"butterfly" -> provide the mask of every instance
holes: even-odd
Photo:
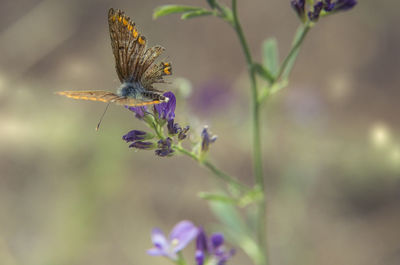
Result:
[[[57,92],[57,94],[76,99],[106,102],[129,106],[140,106],[156,104],[167,102],[170,98],[163,96],[162,91],[152,87],[156,83],[165,83],[164,76],[171,75],[172,73],[171,63],[167,62],[161,62],[157,65],[155,61],[163,52],[166,49],[158,45],[147,49],[147,41],[145,37],[139,33],[133,21],[122,11],[111,8],[108,13],[108,23],[112,49],[115,59],[115,66],[117,74],[121,84],[115,93],[108,91],[89,90],[83,91],[65,91]]]

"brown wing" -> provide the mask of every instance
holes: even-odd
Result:
[[[141,78],[141,82],[144,87],[150,90],[153,90],[152,84],[155,83],[165,83],[165,81],[163,77],[167,75],[172,75],[172,72],[171,63],[167,62],[167,63],[162,62],[159,64],[153,64],[146,70]]]
[[[106,91],[63,91],[55,93],[65,96],[71,98],[76,99],[96,101],[106,102],[110,102],[115,103],[120,105],[135,106],[142,106],[147,105],[158,104],[165,101],[165,97],[159,96],[153,99],[149,99],[149,101],[145,101],[128,97],[121,97],[112,92]]]
[[[139,80],[135,73],[137,73],[141,58],[144,56],[146,49],[146,39],[144,36],[140,35],[135,26],[134,22],[120,10],[115,10],[111,8],[109,11],[108,16],[109,28],[112,48],[116,62],[116,71],[121,82],[127,81],[130,82]]]
[[[112,48],[116,62],[116,71],[121,82],[128,81],[126,82],[141,81],[146,89],[155,90],[151,84],[156,83],[163,83],[163,75],[171,75],[171,67],[170,63],[167,64],[155,65],[154,61],[162,54],[165,49],[161,46],[157,46],[146,49],[146,38],[138,33],[134,22],[120,10],[115,10],[111,8],[108,15],[109,28]]]

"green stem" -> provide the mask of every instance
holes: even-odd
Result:
[[[277,76],[274,83],[278,82],[279,80],[285,72],[286,69],[293,56],[295,56],[299,50],[300,47],[311,27],[311,24],[308,22],[301,27],[303,27],[301,32],[299,36],[294,40],[292,47],[289,53],[283,62],[280,68]]]
[[[178,253],[178,259],[174,262],[178,265],[187,265],[187,264],[181,252]]]
[[[255,181],[256,185],[260,188],[264,196],[258,205],[257,228],[258,242],[261,252],[265,254],[260,264],[268,264],[267,260],[266,231],[266,204],[265,187],[263,174],[262,161],[261,141],[260,122],[260,106],[258,100],[258,93],[256,79],[256,74],[254,70],[252,57],[242,29],[238,18],[237,9],[237,0],[232,0],[233,23],[232,24],[237,34],[245,56],[251,84],[252,100],[253,132],[253,162]]]
[[[173,148],[174,149],[179,152],[189,157],[203,165],[207,168],[212,171],[212,173],[220,179],[226,182],[233,187],[241,191],[249,191],[250,189],[246,186],[233,177],[220,170],[213,164],[210,161],[206,160],[202,160],[194,153],[189,151],[182,147],[178,145],[174,145]]]

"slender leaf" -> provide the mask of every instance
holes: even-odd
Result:
[[[181,16],[181,20],[182,18],[183,20],[197,17],[201,16],[205,16],[214,14],[214,12],[205,9],[201,9],[201,10],[192,11],[185,13]]]
[[[263,61],[263,65],[271,74],[275,76],[278,74],[279,68],[279,53],[278,49],[277,40],[274,38],[269,38],[263,42],[262,49]]]
[[[210,202],[211,209],[215,215],[220,221],[222,223],[222,227],[229,237],[233,239],[249,256],[253,260],[255,264],[260,264],[263,259],[263,255],[262,251],[252,236],[250,229],[246,226],[239,213],[234,206],[228,204],[215,201]]]
[[[157,18],[171,14],[178,13],[183,13],[193,11],[203,10],[203,8],[192,6],[172,5],[164,5],[156,8],[153,13],[153,19],[157,19]]]

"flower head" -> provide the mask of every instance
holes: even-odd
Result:
[[[198,234],[199,230],[192,222],[185,220],[175,225],[167,239],[161,230],[157,228],[153,229],[152,236],[152,241],[154,245],[154,248],[148,250],[147,253],[153,256],[165,256],[173,260],[177,260],[177,253],[184,249]]]
[[[308,19],[314,22],[319,20],[318,19],[322,16],[340,11],[344,11],[348,10],[352,8],[357,4],[357,0],[317,0],[313,6],[308,8]],[[291,4],[293,8],[304,23],[307,19],[305,15],[306,7],[306,0],[291,0]]]
[[[175,95],[171,92],[167,92],[163,94],[166,97],[170,99],[166,102],[161,103],[154,106],[154,109],[160,119],[169,120],[174,119],[175,117],[176,100]]]
[[[208,239],[203,229],[200,227],[196,242],[196,251],[195,258],[197,265],[203,265],[207,258],[214,260],[211,264],[223,265],[234,255],[235,251],[233,248],[228,251],[224,245],[224,236],[220,233],[216,233],[212,234],[210,238]]]

